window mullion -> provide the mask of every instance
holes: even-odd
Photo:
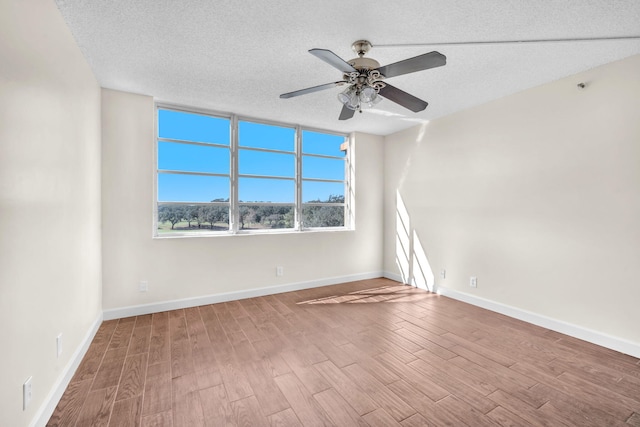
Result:
[[[225,178],[229,176],[228,174],[217,173],[201,172],[195,172],[178,170],[174,170],[158,169],[156,174],[179,175],[199,176],[212,177],[223,177]]]
[[[223,148],[229,148],[229,146],[224,144],[193,141],[174,139],[166,138],[162,138],[158,137],[157,140],[159,142],[164,142],[176,144],[182,144],[200,146],[206,147]]]
[[[332,179],[314,178],[305,178],[303,179],[304,181],[315,182],[335,183],[344,183],[347,181],[345,180]]]
[[[345,215],[344,222],[345,226],[352,229],[354,222],[354,201],[352,197],[353,193],[353,187],[355,183],[355,177],[353,173],[354,170],[353,165],[353,159],[352,155],[353,149],[353,134],[348,135],[348,147],[345,160],[345,194],[344,201],[345,205],[344,214]]]
[[[230,147],[231,153],[231,166],[230,183],[231,187],[230,192],[230,231],[234,234],[238,232],[239,216],[238,193],[238,173],[239,169],[238,164],[238,119],[236,115],[232,115],[230,122],[231,130],[230,134],[231,136]]]
[[[296,179],[295,210],[295,227],[298,231],[302,230],[304,226],[302,218],[302,130],[300,126],[296,126],[295,136],[296,140],[295,150],[296,150]]]
[[[239,173],[237,177],[242,178],[263,179],[278,180],[291,181],[296,179],[292,177],[265,175],[241,174],[240,175]]]

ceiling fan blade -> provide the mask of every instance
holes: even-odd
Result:
[[[339,81],[337,82],[329,83],[299,90],[283,94],[280,95],[280,98],[289,98],[298,96],[319,91],[329,89],[341,85],[345,83],[344,81]]]
[[[355,113],[355,110],[350,109],[343,105],[339,118],[339,120],[347,120],[353,117]]]
[[[446,56],[436,51],[433,51],[428,53],[380,67],[378,71],[387,78],[415,72],[446,65]]]
[[[414,112],[418,112],[423,110],[427,107],[428,103],[393,86],[392,86],[385,82],[385,86],[379,90],[379,95],[392,101]]]
[[[318,49],[316,48],[309,50],[309,54],[310,53],[341,71],[344,73],[356,72],[356,69],[334,53],[332,51],[324,49]]]

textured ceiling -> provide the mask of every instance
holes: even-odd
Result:
[[[476,45],[427,45],[444,42],[617,37],[640,36],[640,0],[482,0],[423,0],[347,2],[340,0],[309,1],[291,0],[268,1],[226,0],[112,0],[106,1],[56,0],[57,5],[102,87],[154,96],[157,100],[336,131],[360,131],[384,135],[439,117],[610,62],[640,53],[640,38],[622,40]],[[374,46],[368,55],[383,65],[434,50],[447,56],[447,66],[389,79],[391,84],[429,102],[426,111],[413,113],[387,100],[347,121],[337,121],[341,106],[335,98],[341,87],[289,99],[280,99],[279,94],[342,79],[340,72],[306,52],[312,48],[328,48],[346,60],[355,57],[349,46],[357,39],[368,39]],[[386,46],[384,45],[425,44],[421,46]]]

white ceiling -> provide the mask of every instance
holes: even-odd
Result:
[[[386,135],[411,126],[610,62],[640,53],[640,1],[634,0],[420,0],[347,2],[342,0],[307,1],[295,0],[260,1],[236,0],[111,0],[107,1],[55,0],[102,87],[154,96],[158,100],[336,131],[358,131]],[[391,84],[429,102],[426,111],[413,113],[387,100],[347,121],[337,121],[341,106],[335,98],[341,87],[289,99],[280,99],[278,94],[340,80],[341,73],[307,52],[311,48],[329,49],[346,60],[355,57],[350,44],[359,39],[368,39],[374,46],[368,55],[384,65],[434,50],[447,56],[447,66],[389,79]],[[429,46],[428,43],[472,41],[621,37],[636,36],[626,40],[506,44]],[[421,46],[385,46],[383,45],[425,44]]]

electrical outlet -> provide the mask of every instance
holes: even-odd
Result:
[[[470,284],[469,282],[470,287],[477,288],[477,277],[472,276],[471,278],[470,276]]]
[[[61,356],[62,352],[62,333],[60,333],[56,338],[56,353],[58,359]]]
[[[276,276],[279,277],[283,276],[284,274],[284,268],[281,266],[277,266],[276,269]]]
[[[24,382],[23,387],[23,410],[26,410],[29,405],[32,398],[32,378],[31,376]]]
[[[440,277],[443,279],[447,278],[446,277],[446,269],[442,269],[440,273]]]
[[[140,281],[139,284],[138,288],[139,292],[147,292],[148,290],[148,281]]]

